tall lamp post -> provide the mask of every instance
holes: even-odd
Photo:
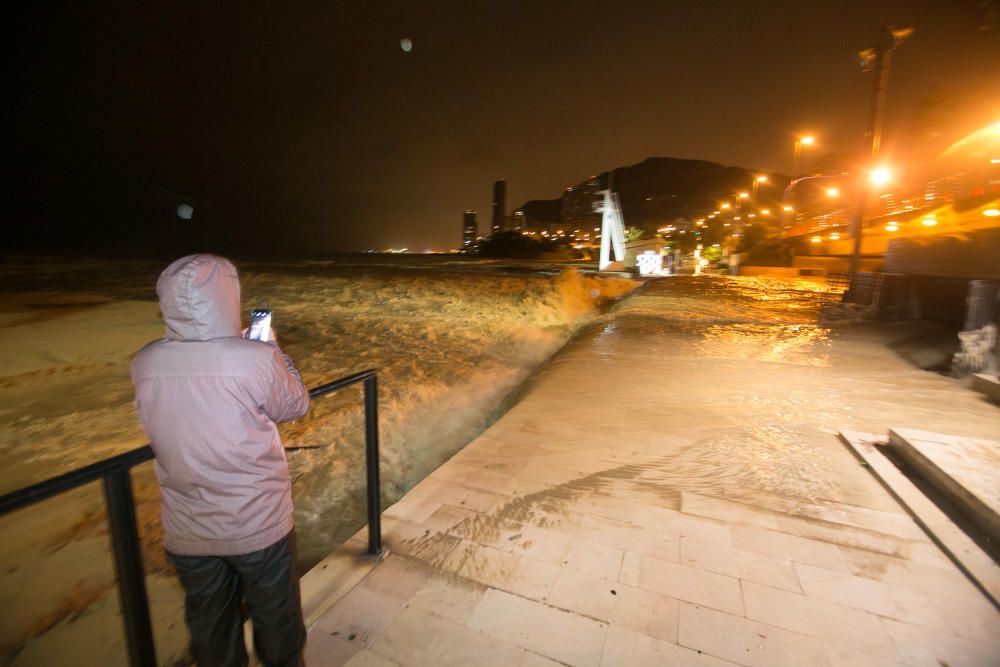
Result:
[[[863,71],[874,70],[874,74],[870,114],[865,137],[870,138],[871,144],[871,163],[874,167],[877,163],[880,147],[888,82],[893,52],[900,45],[914,32],[914,28],[896,28],[892,26],[884,26],[877,45],[858,52],[858,57]],[[885,168],[875,168],[871,175],[871,181],[862,182],[859,186],[859,198],[851,225],[851,230],[854,241],[849,271],[849,286],[845,301],[849,300],[856,291],[856,283],[861,247],[863,217],[872,185],[878,185],[888,180]]]
[[[798,175],[800,158],[801,154],[802,146],[812,146],[815,142],[815,138],[812,136],[803,136],[796,138],[793,151],[793,163],[791,176],[794,180]]]

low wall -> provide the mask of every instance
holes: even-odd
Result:
[[[740,265],[738,269],[738,275],[745,276],[756,276],[771,277],[787,279],[794,279],[799,278],[821,282],[825,282],[826,278],[826,271],[822,269],[807,268],[801,267],[782,267],[762,266]]]

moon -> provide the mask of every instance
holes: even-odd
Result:
[[[181,204],[177,206],[176,213],[177,217],[183,220],[191,220],[194,212],[194,208],[187,204]]]
[[[400,41],[400,45],[403,51],[408,53],[412,50],[413,46],[413,41],[409,38],[402,38]]]

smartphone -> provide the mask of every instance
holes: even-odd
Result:
[[[259,308],[252,311],[249,325],[246,336],[250,340],[268,341],[271,329],[272,310],[264,308]]]

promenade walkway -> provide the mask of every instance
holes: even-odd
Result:
[[[564,349],[533,381],[518,404],[488,430],[384,513],[383,532],[389,555],[377,564],[355,555],[365,548],[363,532],[305,577],[303,602],[310,622],[307,661],[311,667],[339,665],[598,665],[921,666],[1000,666],[1000,614],[948,560],[836,437],[840,428],[885,433],[891,425],[995,438],[1000,410],[946,378],[913,368],[886,346],[907,331],[906,327],[841,325],[831,331],[815,322],[817,294],[728,279],[680,278],[651,282]]]

